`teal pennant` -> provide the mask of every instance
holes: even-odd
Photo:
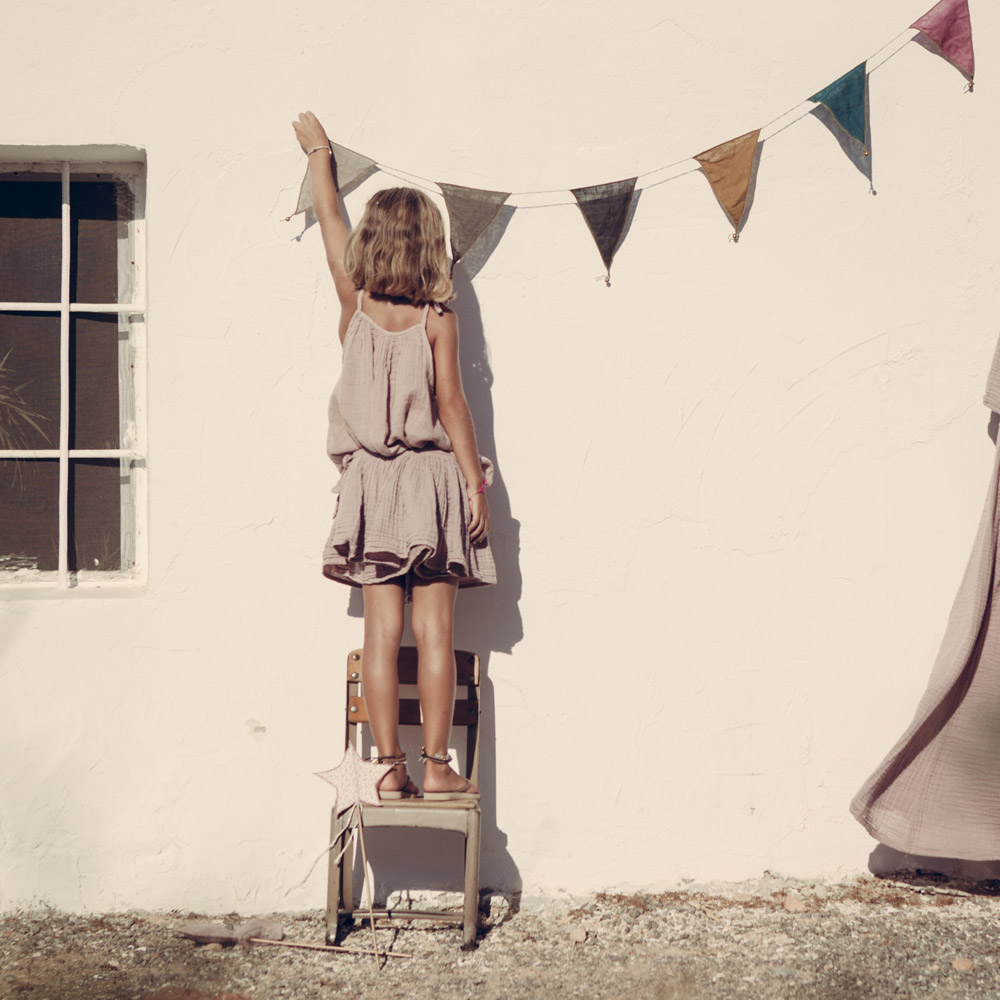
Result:
[[[808,99],[826,106],[839,124],[846,132],[864,146],[866,138],[865,94],[866,72],[866,64],[863,62]]]

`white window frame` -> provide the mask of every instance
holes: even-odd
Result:
[[[57,459],[59,463],[58,511],[59,541],[58,570],[21,569],[0,571],[0,589],[7,597],[21,591],[55,591],[63,593],[101,589],[133,589],[146,583],[148,559],[146,356],[146,242],[145,201],[146,163],[141,150],[114,149],[112,160],[70,157],[74,150],[65,147],[56,155],[14,159],[0,146],[0,173],[23,172],[61,175],[61,261],[60,300],[56,302],[0,302],[0,311],[60,313],[59,415],[58,448],[0,450],[0,459]],[[127,395],[128,405],[123,415],[119,449],[70,449],[70,315],[79,313],[118,314],[120,323],[128,325],[127,353],[119,359],[119,393]],[[134,290],[129,303],[70,303],[71,228],[70,185],[74,177],[105,174],[129,187],[136,210],[127,223],[128,243],[126,255],[119,249],[119,284]],[[127,552],[131,557],[126,568],[116,571],[69,569],[68,554],[70,462],[75,459],[110,459],[119,458],[129,478],[129,502],[122,502],[121,530],[123,563]],[[21,157],[31,148],[15,147]],[[117,160],[124,152],[133,154],[129,159]]]

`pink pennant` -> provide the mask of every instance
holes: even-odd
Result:
[[[958,68],[968,77],[971,84],[974,73],[974,56],[968,0],[941,0],[932,9],[910,26],[919,30],[939,47],[945,58]]]

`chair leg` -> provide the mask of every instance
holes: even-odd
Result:
[[[478,807],[469,811],[466,840],[464,902],[463,911],[463,939],[462,950],[471,950],[475,948],[478,927],[480,836],[481,816],[480,811]]]
[[[350,916],[341,916],[341,910],[351,910],[353,906],[353,849],[346,851],[338,861],[334,861],[344,846],[344,839],[348,832],[348,819],[351,813],[345,812],[339,816],[334,812],[331,819],[331,840],[334,844],[331,849],[328,876],[326,919],[326,939],[328,943],[337,943],[342,926],[352,921]]]

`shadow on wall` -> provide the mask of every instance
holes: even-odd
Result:
[[[494,462],[494,479],[488,493],[491,516],[490,541],[497,569],[498,585],[463,590],[457,599],[455,647],[475,651],[481,658],[480,782],[482,789],[482,853],[480,885],[515,893],[521,889],[520,871],[506,849],[507,838],[498,825],[496,805],[497,771],[495,697],[490,675],[492,652],[510,653],[524,635],[519,607],[522,585],[519,563],[519,522],[514,519],[496,441],[492,395],[493,377],[479,305],[464,260],[456,266],[453,277],[457,299],[452,305],[459,321],[461,378],[476,428],[479,451]],[[455,844],[443,852],[439,847],[443,838],[424,831],[372,830],[369,836],[369,854],[376,874],[374,892],[382,902],[392,890],[461,890],[463,850],[460,836],[446,838]],[[352,587],[347,612],[354,617],[364,617],[363,591]],[[364,877],[356,858],[355,886],[359,892]],[[403,645],[414,645],[408,621]]]

